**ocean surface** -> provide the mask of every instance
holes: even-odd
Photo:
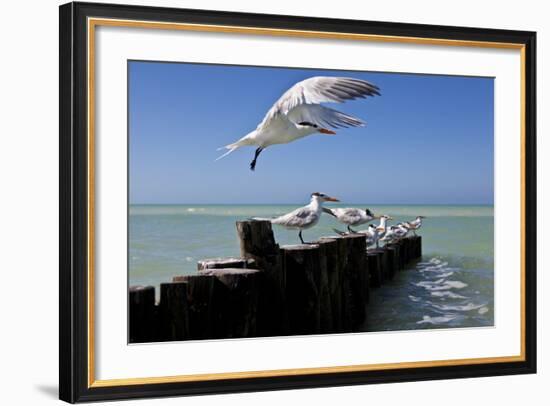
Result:
[[[376,214],[387,214],[395,218],[390,224],[413,219],[418,215],[427,216],[419,233],[423,238],[423,258],[407,270],[397,273],[394,280],[372,291],[366,326],[369,331],[405,330],[435,328],[490,326],[494,324],[493,206],[366,205],[354,204],[347,207],[368,207]],[[234,222],[252,217],[270,217],[283,214],[302,205],[131,205],[129,219],[129,285],[152,285],[157,287],[163,282],[168,282],[176,275],[196,274],[196,261],[205,258],[238,255],[240,251]],[[306,241],[333,234],[333,228],[346,228],[325,214],[317,226],[302,233]],[[297,233],[274,225],[276,241],[281,245],[299,243]]]

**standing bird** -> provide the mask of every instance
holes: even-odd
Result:
[[[403,222],[403,224],[408,230],[413,231],[413,233],[416,237],[416,230],[418,230],[422,225],[422,219],[427,218],[424,216],[417,216],[416,219],[410,222]]]
[[[369,247],[375,244],[378,246],[379,234],[376,226],[372,224],[370,224],[367,230],[363,231],[367,236],[366,243],[367,241],[367,247]]]
[[[288,229],[295,230],[300,230],[298,235],[302,244],[306,244],[303,239],[302,234],[303,230],[311,228],[317,224],[322,214],[322,206],[323,202],[338,202],[339,200],[333,197],[328,196],[322,193],[316,192],[311,194],[311,199],[309,204],[284,215],[272,219],[266,218],[252,218],[255,220],[266,220],[274,224],[280,225]]]
[[[369,209],[347,208],[323,208],[323,212],[331,215],[336,218],[339,222],[347,225],[347,228],[350,233],[358,233],[352,229],[351,230],[351,226],[356,226],[364,224],[377,218]]]
[[[375,244],[378,246],[379,234],[376,226],[372,224],[370,224],[366,230],[357,231],[355,234],[365,234],[367,247],[369,247]],[[337,229],[333,229],[336,233],[342,236],[348,235],[347,234],[347,233],[339,230]]]
[[[219,149],[227,149],[228,151],[216,159],[222,158],[239,148],[245,146],[257,146],[255,154],[249,168],[254,171],[258,157],[263,150],[271,145],[288,143],[315,133],[331,135],[337,134],[329,128],[333,129],[365,126],[364,122],[357,118],[321,105],[319,103],[330,102],[340,103],[346,101],[369,96],[380,95],[378,87],[364,80],[344,77],[327,77],[317,76],[299,82],[286,91],[271,108],[257,128],[235,142]]]
[[[398,224],[390,227],[383,238],[381,240],[382,242],[389,243],[397,242],[398,241],[406,236],[409,230],[401,223]]]
[[[393,220],[393,218],[389,216],[385,215],[381,215],[383,216],[380,216],[380,222],[379,226],[375,227],[378,233],[378,239],[376,242],[376,248],[379,248],[379,240],[383,239],[386,234],[387,230],[387,224],[386,224],[388,220]]]

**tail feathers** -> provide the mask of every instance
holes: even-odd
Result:
[[[221,150],[225,149],[229,150],[214,160],[217,161],[223,158],[231,153],[235,150],[239,148],[239,146],[238,145],[230,144],[228,145],[217,149],[218,151]]]
[[[254,217],[252,218],[250,218],[250,220],[263,221],[268,221],[270,222],[274,219],[270,218]]]
[[[331,209],[324,207],[322,208],[323,212],[324,212],[334,217],[336,217],[336,216],[332,211]]]
[[[227,145],[218,149],[218,151],[226,149],[229,150],[223,154],[214,161],[216,161],[221,159],[233,152],[235,150],[243,146],[254,145],[254,134],[256,134],[256,130],[254,130],[246,135],[235,142]]]

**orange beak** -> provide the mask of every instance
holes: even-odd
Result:
[[[339,199],[332,197],[327,197],[323,200],[327,201],[332,202],[339,202]]]
[[[322,128],[318,130],[318,132],[323,134],[330,135],[334,135],[337,133],[335,132],[334,131],[323,128]]]

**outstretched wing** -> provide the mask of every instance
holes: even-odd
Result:
[[[379,88],[367,81],[352,78],[342,77],[313,77],[297,83],[283,94],[280,98],[267,113],[263,120],[257,128],[263,127],[275,118],[283,114],[286,115],[293,109],[300,105],[317,105],[324,102],[333,102],[338,103],[359,98],[365,98],[369,96],[380,95]]]
[[[320,128],[344,128],[365,126],[364,122],[358,118],[346,114],[317,104],[305,104],[294,107],[287,115],[288,119],[294,123],[297,124],[305,122],[313,124]]]

